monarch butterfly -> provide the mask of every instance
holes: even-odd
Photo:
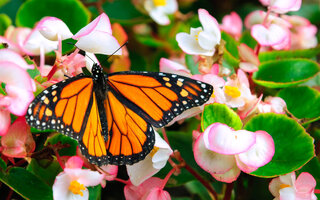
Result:
[[[150,72],[139,72],[131,71],[114,73],[105,75],[102,71],[101,67],[97,63],[92,66],[92,75],[88,75],[80,74],[57,83],[42,91],[33,101],[30,105],[27,111],[26,118],[29,125],[41,130],[53,129],[77,140],[82,153],[91,163],[99,165],[112,164],[116,165],[133,164],[144,159],[147,154],[153,149],[155,139],[153,127],[162,127],[172,121],[175,116],[192,107],[199,106],[208,101],[213,91],[213,87],[211,85],[185,77],[174,74]]]

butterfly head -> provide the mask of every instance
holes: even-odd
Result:
[[[94,63],[92,69],[91,74],[92,72],[92,77],[96,84],[103,87],[102,89],[107,89],[105,88],[106,86],[106,82],[103,71],[101,67],[98,63]]]

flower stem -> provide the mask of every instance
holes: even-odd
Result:
[[[114,178],[114,180],[122,183],[126,185],[130,183],[129,180],[125,180],[118,178]]]
[[[163,185],[159,188],[163,189],[167,183],[172,174],[176,171],[176,168],[172,168],[166,176],[163,181]]]
[[[233,185],[235,184],[231,183],[228,183],[227,186],[223,200],[230,200],[231,198],[232,191],[233,189]]]
[[[214,197],[217,200],[218,198],[217,194],[210,184],[206,181],[192,168],[187,164],[185,164],[185,169],[189,171],[192,175],[200,181],[207,189]]]
[[[59,155],[58,151],[54,151],[58,162],[62,169],[64,170],[65,166],[61,159],[60,155]]]
[[[169,140],[166,133],[165,128],[162,128],[162,132],[164,139],[167,143],[171,149],[172,149],[170,145]]]

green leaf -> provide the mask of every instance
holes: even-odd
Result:
[[[259,70],[253,74],[253,80],[258,84],[266,87],[275,88],[282,88],[291,86],[299,84],[307,81],[317,75],[319,71],[319,66],[316,62],[306,59],[287,59],[285,60],[277,60],[262,63],[259,67]]]
[[[188,68],[192,74],[200,74],[198,66],[200,64],[196,63],[195,62],[192,55],[190,55],[186,54],[185,57],[185,62]]]
[[[0,14],[0,35],[4,35],[5,31],[12,23],[12,22],[9,16],[5,14],[1,13],[3,14]]]
[[[116,22],[125,25],[132,25],[142,23],[146,23],[144,22],[150,21],[150,18],[145,15],[144,15],[136,9],[133,3],[129,0],[119,0],[115,1],[107,1],[102,5],[103,9],[108,15],[109,18],[112,23]]]
[[[241,120],[239,116],[231,109],[224,104],[213,103],[213,104],[206,105],[203,112],[201,120],[201,126],[204,131],[209,125],[210,125],[217,122],[225,124],[232,128],[236,130],[240,130],[241,129],[243,125]]]
[[[251,35],[250,31],[247,30],[243,32],[240,39],[239,43],[243,43],[250,47],[250,48],[254,49],[256,47],[257,43],[257,42]]]
[[[301,87],[294,87],[286,88],[282,90],[278,93],[278,96],[285,100],[289,112],[299,119],[303,119],[304,125],[307,121],[309,123],[316,120],[316,119],[320,117],[320,93],[318,90],[305,86]]]
[[[56,143],[61,142],[61,144],[69,144],[70,146],[71,147],[61,149],[59,152],[59,155],[62,156],[72,156],[76,155],[76,150],[78,143],[78,142],[70,137],[61,134],[57,134],[47,140],[46,145],[49,143],[52,144],[58,144]]]
[[[231,55],[237,59],[239,59],[239,54],[238,49],[239,43],[230,35],[225,32],[222,32],[221,34],[221,38],[226,42],[225,47],[225,48]]]
[[[40,21],[43,17],[47,16],[51,16],[56,17],[64,21],[71,31],[73,33],[75,33],[90,22],[91,15],[87,8],[78,0],[30,0],[29,1],[25,1],[19,9],[16,18],[16,24],[19,26],[23,26],[32,28],[36,22]]]
[[[231,68],[236,68],[238,67],[240,62],[239,58],[239,54],[238,49],[239,44],[233,37],[228,34],[224,32],[222,32],[221,35],[222,39],[226,42],[225,46],[224,53],[223,57],[225,62],[227,62],[228,66],[233,67]]]
[[[198,195],[200,198],[202,200],[212,199],[209,194],[207,189],[198,181],[196,180],[197,181],[193,181],[186,183],[186,185],[185,186],[190,193]]]
[[[7,166],[5,162],[1,157],[0,159],[0,169],[1,167],[0,171],[3,170],[3,171],[6,170]]]
[[[62,169],[59,164],[56,160],[52,161],[46,160],[45,159],[37,161],[38,160],[32,159],[30,163],[27,167],[27,171],[31,172],[44,182],[51,187],[52,187],[53,184],[57,175],[62,171]]]
[[[138,41],[142,44],[148,46],[157,48],[162,47],[164,46],[164,42],[153,37],[149,35],[137,35],[136,37],[137,41]]]
[[[254,132],[260,130],[268,132],[272,137],[274,141],[275,147],[275,153],[271,161],[266,165],[261,167],[257,170],[251,173],[253,175],[263,177],[272,177],[285,174],[299,169],[315,156],[315,151],[313,141],[315,140],[307,133],[303,127],[294,120],[286,116],[272,113],[267,113],[265,114],[260,114],[250,119],[246,125],[245,125],[244,129]]]
[[[26,199],[39,200],[52,200],[53,198],[52,189],[35,175],[22,168],[14,167],[7,172],[9,173],[1,173],[0,171],[0,180],[9,187],[24,198]]]
[[[318,47],[307,49],[291,50],[287,50],[271,51],[263,52],[259,53],[259,58],[260,62],[264,62],[274,60],[279,60],[291,58],[313,58],[319,54],[320,54],[320,45],[316,46]]]
[[[101,198],[101,193],[102,189],[100,183],[99,185],[92,187],[87,187],[87,188],[89,192],[89,200],[100,200]]]
[[[8,3],[10,0],[0,0],[0,7],[1,7]]]

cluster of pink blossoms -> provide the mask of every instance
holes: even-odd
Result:
[[[64,79],[64,75],[73,76],[81,73],[81,67],[85,65],[90,70],[93,63],[92,59],[98,63],[94,53],[110,55],[121,46],[118,41],[112,34],[112,27],[107,14],[102,14],[74,35],[70,31],[64,22],[54,17],[45,17],[32,29],[10,27],[0,41],[9,45],[7,49],[0,49],[0,73],[1,79],[5,86],[0,94],[0,120],[1,150],[2,154],[10,158],[22,158],[33,152],[35,148],[35,143],[23,116],[37,89],[41,89],[53,83]],[[187,54],[194,55],[194,59],[199,62],[200,74],[195,75],[190,72],[180,58],[167,59],[163,57],[160,61],[160,71],[178,74],[206,82],[214,86],[214,94],[208,103],[219,103],[237,109],[237,113],[243,120],[256,113],[272,112],[281,114],[285,113],[286,103],[279,97],[268,97],[258,96],[251,91],[248,77],[258,69],[259,60],[255,51],[244,44],[239,45],[239,51],[241,62],[236,74],[230,76],[230,71],[218,64],[213,64],[209,58],[216,54],[217,48],[221,43],[221,29],[237,39],[242,35],[242,22],[239,16],[234,12],[224,17],[221,25],[205,9],[199,9],[198,15],[202,26],[197,28],[191,28],[190,33],[180,33],[176,35],[176,39],[181,49]],[[236,131],[224,124],[214,123],[207,128],[204,132],[194,131],[194,141],[193,150],[195,159],[199,166],[212,175],[215,179],[225,182],[232,182],[237,179],[241,171],[249,173],[268,163],[274,154],[274,143],[272,137],[265,131],[252,132],[244,130]],[[279,0],[270,1],[261,0],[262,4],[268,6],[268,12],[256,11],[248,15],[244,22],[246,28],[251,29],[251,34],[258,42],[262,48],[257,50],[284,49],[298,49],[314,47],[317,43],[315,34],[318,29],[307,20],[301,17],[283,15],[289,11],[294,11],[300,8],[301,0],[289,0],[284,3]],[[142,161],[126,167],[130,180],[125,182],[124,192],[126,199],[170,199],[170,194],[163,189],[173,172],[172,170],[165,179],[151,177],[165,166],[170,156],[173,152],[169,145],[155,132],[156,138],[154,150]],[[54,199],[88,199],[88,191],[86,187],[93,186],[100,184],[104,187],[107,181],[117,180],[118,167],[110,165],[101,167],[100,172],[82,168],[83,162],[79,156],[68,158],[63,171],[56,178],[53,188]],[[288,175],[274,179],[270,184],[270,191],[277,198],[281,198],[286,195],[293,196],[297,199],[302,195],[315,199],[314,195],[315,181],[309,173],[302,173],[296,181],[294,174]],[[164,25],[170,22],[167,16],[177,10],[177,1],[145,1],[145,8],[157,23]],[[40,56],[39,70],[42,76],[49,78],[47,82],[37,82],[27,73],[27,69],[34,69],[34,65],[29,64],[24,60],[26,56]],[[61,41],[69,38],[77,40],[76,46],[89,54],[90,60],[81,55],[78,50],[69,55],[62,55]],[[174,120],[178,121],[202,113],[204,106],[188,110]],[[45,54],[52,51],[56,52],[56,60],[53,66],[45,64]],[[20,117],[11,125],[10,113]],[[125,48],[115,53],[119,55],[127,53]],[[291,179],[287,180],[290,175]]]

